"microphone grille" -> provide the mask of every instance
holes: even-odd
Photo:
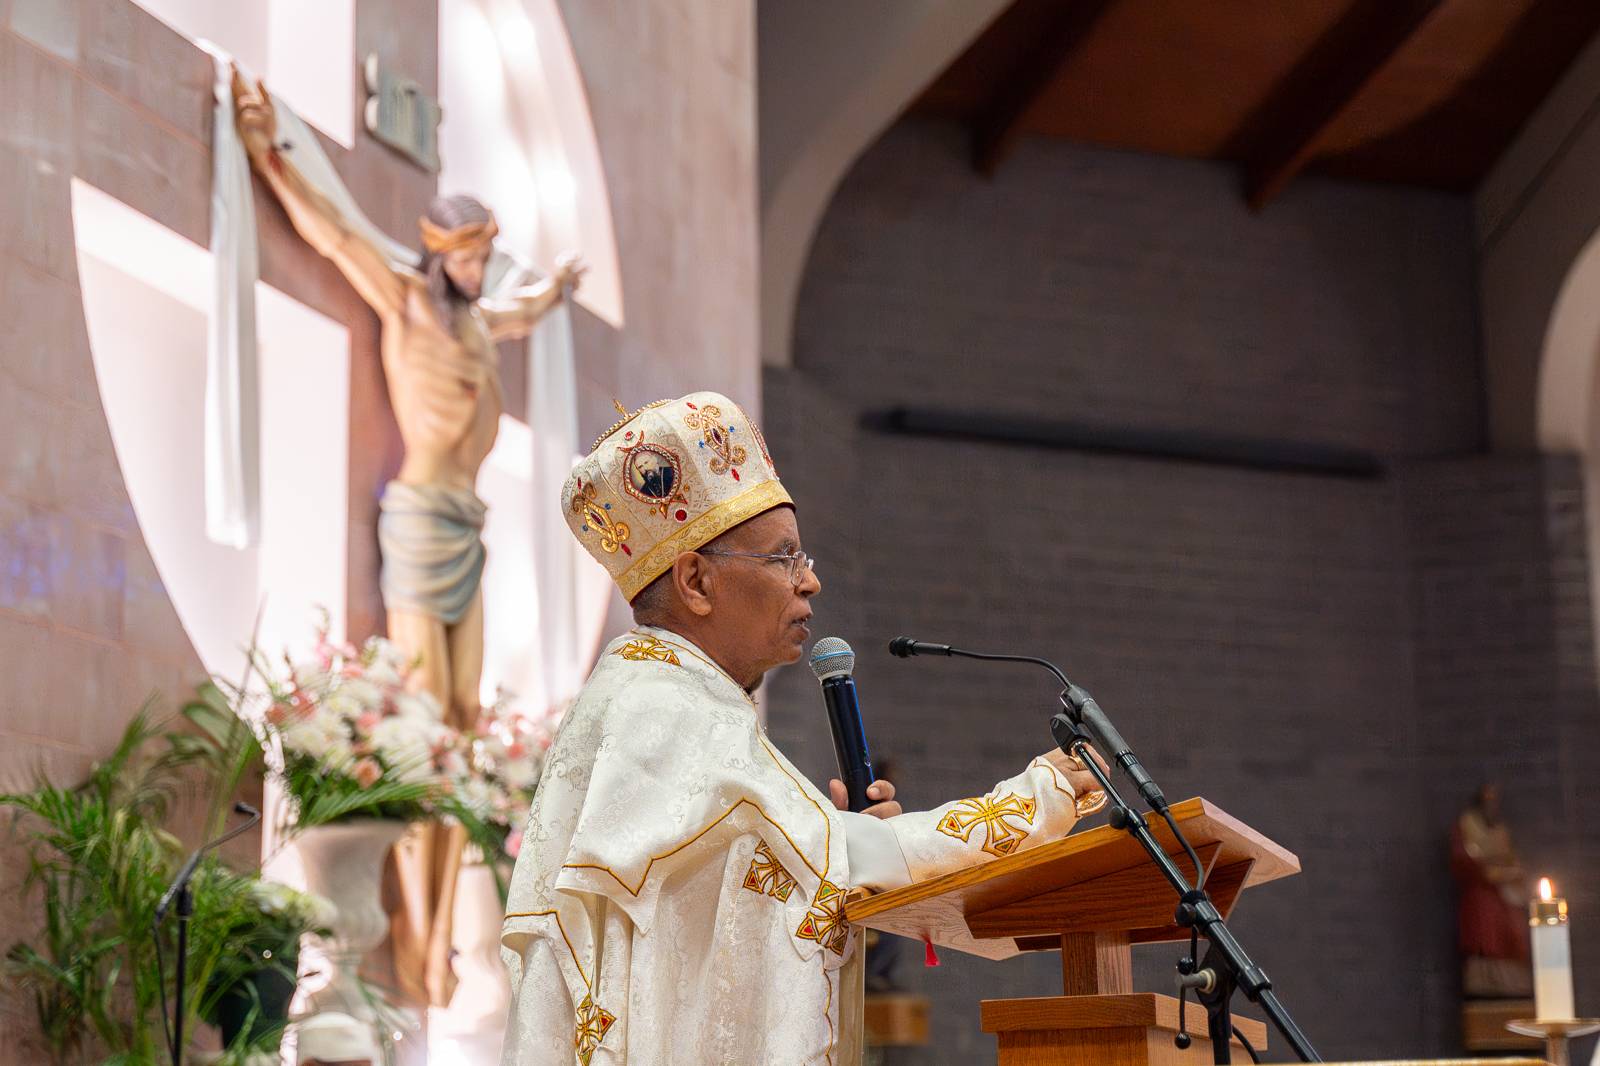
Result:
[[[855,655],[849,644],[839,637],[826,637],[817,641],[813,647],[809,664],[820,682],[834,676],[852,674],[855,663]]]

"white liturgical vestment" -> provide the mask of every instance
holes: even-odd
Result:
[[[646,626],[609,644],[549,750],[511,885],[501,945],[514,991],[503,1066],[543,1066],[566,1063],[648,1066],[854,1064],[859,1054],[858,1022],[840,1003],[859,991],[859,939],[840,916],[845,893],[854,886],[889,888],[1056,839],[1075,822],[1074,795],[1064,775],[1043,758],[981,797],[881,821],[837,810],[766,738],[748,694],[694,645],[674,633]]]

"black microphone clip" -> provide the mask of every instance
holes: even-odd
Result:
[[[905,636],[898,636],[889,642],[889,651],[894,656],[904,658],[920,655],[934,655],[949,656],[953,654],[951,645],[924,642]]]
[[[234,806],[234,813],[246,816],[247,821],[196,849],[189,857],[160,899],[154,914],[155,924],[161,925],[175,901],[180,904],[180,911],[189,905],[187,890],[200,862],[207,853],[251,828],[261,819],[260,810],[243,801],[237,801]]]

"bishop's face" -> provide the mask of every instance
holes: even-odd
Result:
[[[822,590],[820,581],[810,569],[801,569],[798,582],[792,576],[788,560],[713,555],[718,590],[711,616],[722,642],[748,674],[757,678],[772,668],[799,660],[809,637],[810,599]],[[747,521],[717,540],[716,550],[761,555],[789,555],[802,550],[794,510],[781,506]]]
[[[478,244],[444,253],[444,270],[452,285],[461,296],[470,301],[479,299],[482,295],[486,267],[491,251],[490,242],[481,242]]]

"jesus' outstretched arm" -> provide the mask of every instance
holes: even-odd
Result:
[[[251,164],[273,190],[300,236],[322,255],[332,260],[365,301],[384,319],[401,314],[405,300],[405,283],[384,254],[350,225],[333,203],[313,187],[277,148],[275,107],[263,83],[250,87],[234,67],[232,81],[236,125]]]

